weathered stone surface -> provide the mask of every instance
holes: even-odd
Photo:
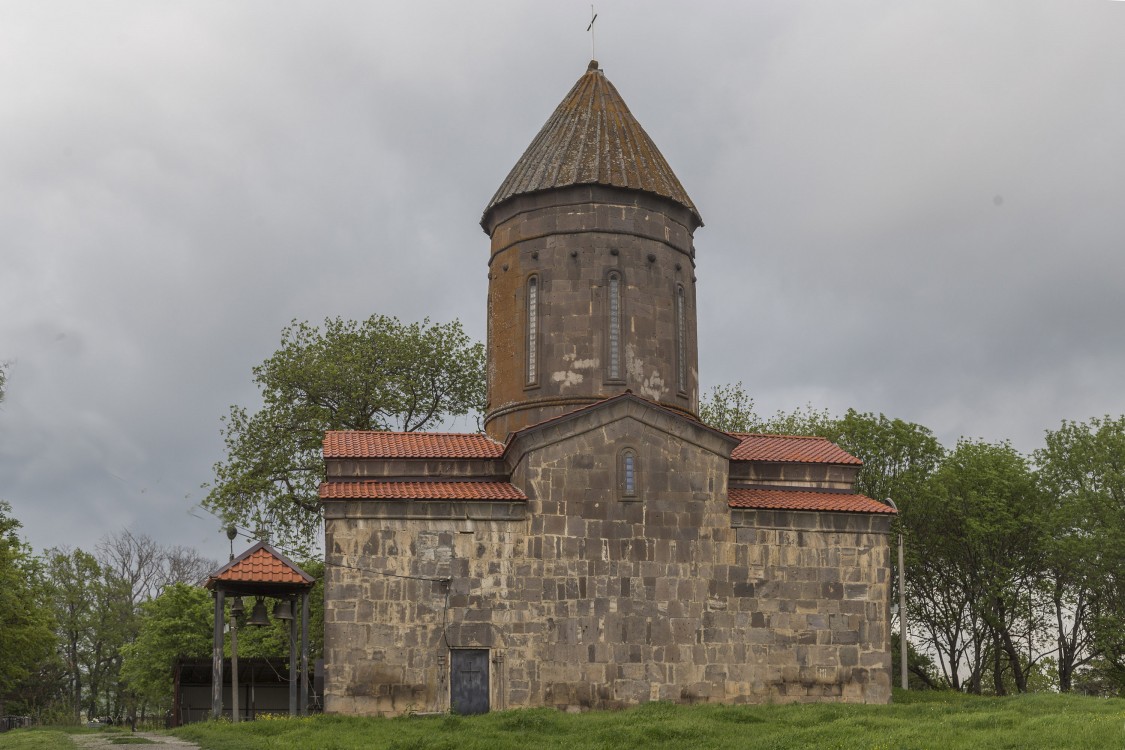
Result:
[[[627,390],[694,416],[698,407],[698,365],[692,232],[695,225],[684,208],[657,196],[602,186],[584,186],[519,197],[501,208],[493,224],[488,296],[489,404],[484,426],[499,441],[511,432]],[[620,336],[617,377],[609,369],[609,309],[607,285],[610,272],[620,274]],[[528,373],[528,282],[534,276],[537,281],[536,365],[534,374]],[[676,301],[679,288],[684,294],[684,327],[677,327]],[[683,336],[684,373],[680,382],[678,341]]]
[[[351,502],[348,513],[332,514],[325,525],[329,562],[326,589],[326,710],[372,714],[449,708],[448,659],[449,648],[488,648],[492,656],[492,707],[552,705],[564,708],[608,708],[652,700],[745,702],[807,700],[886,702],[890,690],[886,567],[889,562],[885,518],[789,512],[730,511],[726,500],[730,442],[688,419],[667,419],[657,408],[628,400],[577,417],[561,429],[523,435],[509,450],[511,480],[529,495],[526,517],[462,521],[440,518],[393,518],[373,503]],[[636,501],[623,501],[617,454],[626,447],[635,451],[640,487]]]
[[[632,179],[595,179],[554,171],[555,150],[536,147],[512,176],[516,190],[501,189],[481,222],[490,236],[486,431],[506,446],[502,457],[477,460],[417,459],[329,459],[326,480],[508,481],[528,496],[527,502],[326,500],[325,702],[330,712],[377,714],[449,709],[452,649],[487,649],[489,671],[490,707],[553,706],[565,709],[607,708],[644,702],[887,701],[890,693],[887,516],[729,508],[727,486],[851,491],[859,468],[824,463],[728,460],[738,440],[699,424],[694,231],[701,221],[691,202]],[[601,164],[604,143],[575,141],[577,130],[548,130],[568,149],[558,168]],[[592,113],[580,132],[596,133],[611,115],[604,97],[582,104]],[[633,153],[607,173],[618,177],[644,167]]]

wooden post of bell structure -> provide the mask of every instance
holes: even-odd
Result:
[[[297,617],[290,617],[290,636],[289,641],[290,661],[289,712],[290,716],[297,716],[298,687],[297,684]]]
[[[309,692],[309,652],[308,638],[309,618],[308,608],[309,602],[308,592],[304,591],[302,595],[301,602],[301,661],[300,716],[308,716]]]
[[[232,719],[234,723],[239,723],[240,717],[237,647],[237,617],[232,611],[232,616],[230,626],[232,662],[231,688],[232,686]]]
[[[212,718],[217,719],[221,718],[223,707],[223,678],[224,606],[224,591],[220,588],[216,588],[214,592],[215,607],[214,612],[213,668],[212,673]]]
[[[900,662],[901,686],[903,690],[908,690],[908,652],[906,600],[904,572],[904,549],[903,534],[900,529],[898,540],[898,574],[900,609]]]

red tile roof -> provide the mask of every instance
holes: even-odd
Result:
[[[731,508],[766,509],[895,514],[892,508],[862,495],[799,490],[731,488],[728,494],[728,503]]]
[[[329,431],[324,435],[323,454],[325,458],[447,458],[486,459],[501,457],[504,449],[503,445],[482,434],[354,431]]]
[[[757,461],[862,465],[862,461],[849,454],[827,439],[820,437],[773,435],[746,433],[729,433],[742,442],[732,451],[731,460],[742,461]]]
[[[385,500],[408,499],[433,500],[481,500],[520,501],[528,499],[523,492],[508,482],[489,481],[411,482],[389,481],[357,481],[353,482],[325,482],[320,487],[320,499],[368,499]]]
[[[210,575],[206,587],[211,588],[218,582],[233,582],[296,585],[313,585],[314,579],[291,562],[283,555],[265,543],[259,542],[248,550]]]

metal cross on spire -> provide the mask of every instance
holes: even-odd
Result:
[[[591,5],[591,20],[586,30],[591,33],[591,60],[597,60],[596,52],[594,27],[597,16],[593,5]]]

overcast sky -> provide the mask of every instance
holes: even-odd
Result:
[[[220,523],[195,507],[222,451],[219,420],[231,404],[256,405],[250,369],[274,351],[288,320],[386,313],[408,320],[460,318],[473,336],[483,338],[488,240],[477,224],[488,199],[590,59],[589,2],[210,2],[62,3],[0,2],[0,360],[11,361],[8,398],[0,408],[0,489],[36,550],[57,544],[92,548],[100,536],[124,527],[225,558]],[[1109,0],[758,1],[697,4],[609,0],[598,3],[597,55],[605,71],[677,173],[707,222],[697,233],[701,380],[704,387],[741,380],[764,414],[809,403],[836,413],[854,407],[925,424],[949,447],[961,436],[1010,441],[1028,453],[1061,421],[1125,411],[1125,3]]]

